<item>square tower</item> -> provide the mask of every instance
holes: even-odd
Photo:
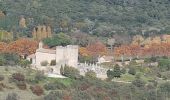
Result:
[[[66,65],[73,67],[77,67],[78,61],[78,46],[76,45],[69,45],[65,47],[59,46],[56,47],[56,61],[57,65],[61,66],[62,64],[63,66]]]

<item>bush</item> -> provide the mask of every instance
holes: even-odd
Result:
[[[38,96],[42,95],[44,92],[42,87],[38,85],[34,86],[30,86],[30,88],[32,92],[33,93]]]
[[[158,64],[159,62],[159,67],[161,71],[170,71],[170,59],[164,59],[163,58],[159,59],[159,60]]]
[[[18,55],[11,53],[5,53],[0,55],[5,59],[5,64],[3,65],[11,65],[9,66],[17,65],[19,62],[20,57]]]
[[[95,72],[91,71],[89,71],[85,73],[85,77],[91,79],[96,79],[97,76]]]
[[[67,77],[72,78],[76,78],[80,76],[80,72],[78,71],[79,70],[73,67],[65,66],[64,69],[64,75]]]
[[[19,100],[19,96],[15,93],[9,93],[7,97],[6,96],[6,100]]]
[[[26,90],[27,86],[25,82],[19,81],[17,83],[17,87],[22,90]]]
[[[122,68],[121,71],[122,74],[126,74],[126,68]]]
[[[5,60],[1,55],[0,57],[0,66],[3,66],[5,64]]]
[[[20,66],[25,68],[29,66],[31,63],[30,61],[26,60],[20,60]]]
[[[52,83],[48,83],[44,85],[44,89],[49,90],[55,90],[57,88],[56,84]]]
[[[0,75],[0,81],[3,81],[4,80],[4,76],[2,75]]]
[[[39,71],[38,71],[35,76],[35,80],[37,81],[41,81],[45,79],[47,77],[45,77],[43,72]]]
[[[137,87],[144,87],[145,85],[145,83],[141,78],[139,74],[137,74],[134,81],[132,81],[132,84],[136,86]]]
[[[51,64],[51,66],[55,66],[56,64],[56,60],[51,60],[50,66]]]
[[[136,72],[135,68],[129,68],[129,69],[128,73],[132,75],[135,75],[136,73]]]
[[[41,66],[47,66],[48,65],[48,61],[42,61],[41,64]]]
[[[48,95],[44,97],[44,100],[62,100],[63,99],[63,95],[62,91],[51,91]]]
[[[13,75],[12,73],[12,77],[14,80],[21,81],[25,81],[25,76],[23,74],[19,73],[14,73]]]

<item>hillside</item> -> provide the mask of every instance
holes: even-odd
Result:
[[[170,0],[0,0],[0,8],[1,12],[6,16],[4,17],[0,17],[0,28],[8,31],[12,31],[15,33],[22,33],[25,37],[25,35],[29,37],[32,36],[30,34],[34,27],[38,25],[43,25],[43,24],[51,26],[54,33],[62,32],[66,32],[68,33],[75,29],[78,29],[86,33],[93,34],[99,36],[109,37],[114,34],[129,34],[131,35],[136,34],[140,34],[145,31],[145,33],[150,33],[151,31],[155,33],[166,33],[170,32],[167,27],[170,27]],[[18,24],[22,15],[26,20],[26,29],[21,29]]]

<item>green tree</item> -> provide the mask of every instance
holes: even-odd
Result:
[[[42,41],[50,47],[61,46],[65,46],[71,44],[71,40],[69,36],[63,33],[60,33],[50,38],[47,38]]]
[[[107,72],[107,76],[109,80],[113,79],[114,78],[114,74],[112,70],[108,70]]]
[[[170,59],[166,59],[163,58],[159,59],[158,64],[159,62],[159,68],[163,71],[167,71],[168,70],[169,72],[170,68]]]
[[[119,66],[117,65],[115,65],[114,68],[113,72],[114,76],[114,77],[119,78],[121,77],[121,71]]]
[[[25,68],[29,66],[31,63],[30,61],[23,59],[19,61],[21,62],[19,63],[21,67],[25,67]]]
[[[164,99],[167,100],[168,100],[169,97],[168,96],[170,92],[170,82],[168,82],[160,84],[159,89],[160,92],[163,93]]]
[[[70,78],[76,78],[80,76],[80,74],[79,70],[73,67],[72,67],[65,65],[64,70],[64,74],[63,75]]]
[[[96,73],[93,71],[89,71],[85,73],[85,77],[91,79],[96,79],[97,77]]]
[[[133,67],[129,68],[129,69],[128,73],[132,75],[135,75],[136,73],[136,72],[135,68],[131,68]]]
[[[145,86],[145,82],[141,79],[140,75],[136,75],[135,80],[131,81],[133,82],[131,83],[137,87],[141,87],[140,88]]]
[[[64,73],[64,67],[62,65],[60,69],[60,74],[63,75]]]

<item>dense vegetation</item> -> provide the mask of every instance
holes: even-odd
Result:
[[[125,71],[124,75],[123,72],[120,77],[114,76],[113,81],[109,80],[101,80],[97,78],[95,74],[91,71],[92,72],[87,72],[85,76],[77,77],[78,78],[73,77],[67,78],[66,79],[48,78],[43,75],[42,72],[36,71],[29,68],[13,67],[0,67],[1,71],[0,80],[0,93],[2,93],[2,96],[0,96],[0,99],[5,100],[18,100],[22,99],[27,100],[33,99],[44,100],[95,100],[169,100],[170,96],[170,84],[168,81],[164,80],[160,80],[156,78],[147,80],[145,79],[151,76],[154,77],[152,73],[149,73],[156,70],[155,69],[154,67],[148,69],[151,71],[148,73],[145,72],[145,78],[143,75],[144,73],[140,72],[140,76],[138,70],[144,70],[148,67],[143,67],[143,68],[135,66],[134,67],[136,71],[137,69],[138,74],[136,75],[132,75],[133,79],[130,80],[133,82],[126,83],[126,81],[114,81],[122,76],[123,78],[125,74],[128,75],[126,71]],[[76,76],[78,75],[77,71],[74,70],[74,68],[68,68],[64,69],[68,72],[63,74],[67,75]],[[116,66],[114,73],[116,72],[116,76],[119,71],[115,72],[118,68],[118,66]],[[27,96],[30,95],[32,96]]]
[[[170,32],[169,28],[170,26],[170,16],[169,14],[170,10],[169,5],[170,7],[170,0],[85,0],[87,1],[81,0],[52,0],[48,1],[42,0],[12,0],[14,1],[8,0],[0,0],[0,9],[5,16],[6,17],[0,17],[0,28],[8,31],[12,31],[15,33],[19,32],[21,36],[25,35],[29,37],[31,36],[31,32],[35,26],[40,25],[44,25],[43,24],[51,26],[54,33],[65,32],[70,32],[76,29],[80,30],[87,33],[92,34],[99,36],[104,36],[108,37],[114,34],[130,34],[153,33],[166,33]],[[19,28],[19,20],[22,15],[26,20],[26,28]]]

